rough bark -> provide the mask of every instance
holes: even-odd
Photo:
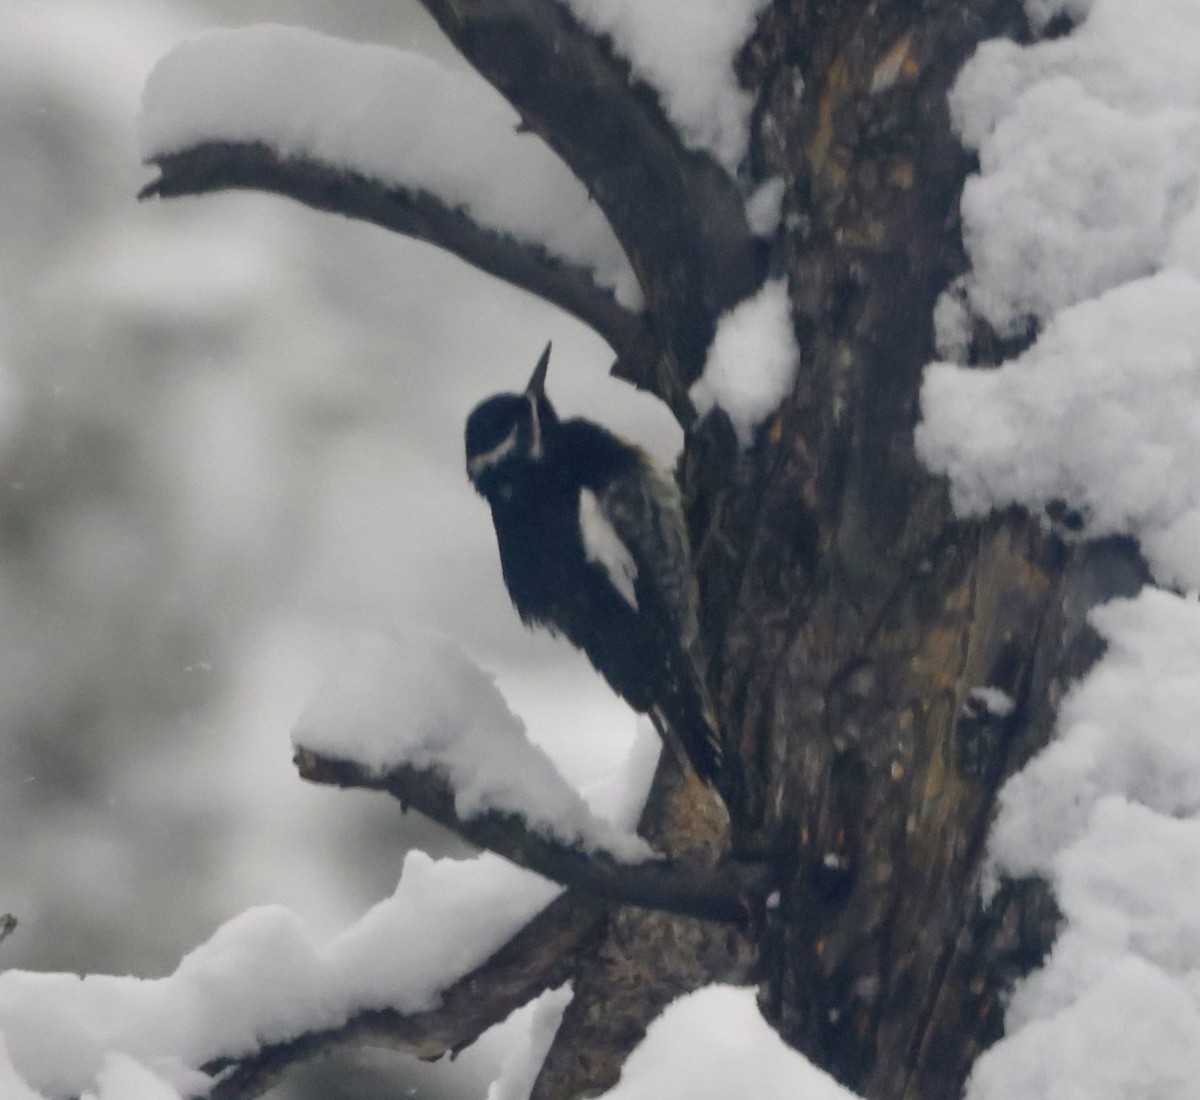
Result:
[[[669,856],[714,865],[732,858],[768,861],[782,902],[745,924],[720,924],[643,907],[619,907],[570,962],[576,993],[533,1093],[540,1100],[592,1095],[611,1085],[648,1024],[671,998],[713,980],[758,981],[763,1012],[786,1040],[870,1100],[955,1100],[978,1053],[1000,1034],[1002,997],[1014,977],[1036,963],[1052,941],[1058,916],[1043,884],[1006,882],[990,901],[980,895],[986,834],[1000,785],[1047,740],[1064,686],[1096,657],[1100,643],[1084,621],[1089,606],[1145,582],[1135,545],[1117,540],[1089,546],[1062,540],[1048,519],[1010,510],[979,523],[955,520],[944,485],[921,468],[912,445],[922,367],[934,357],[931,317],[936,298],[964,268],[957,203],[970,162],[951,132],[945,93],[979,40],[1028,34],[1019,0],[774,0],[738,62],[741,80],[756,102],[750,164],[737,184],[705,155],[683,148],[649,89],[553,0],[423,0],[448,35],[590,187],[630,256],[646,296],[642,352],[617,370],[663,397],[689,429],[680,475],[694,540],[710,681],[725,738],[744,764],[745,798],[726,819],[706,790],[663,765],[642,828]],[[719,314],[769,274],[787,277],[803,364],[794,392],[743,451],[719,413],[693,426],[685,388],[697,375]],[[772,175],[786,182],[782,227],[769,243],[749,239],[740,195]],[[972,706],[972,688],[1002,688],[1016,705],[1003,717]],[[983,370],[1004,347],[981,329],[974,353]]]
[[[766,1013],[786,1039],[868,1098],[956,1098],[978,1052],[997,1037],[1006,983],[1049,947],[1056,917],[1045,889],[1013,886],[986,907],[979,894],[985,835],[999,785],[1047,739],[1062,683],[1096,653],[1082,616],[1090,599],[1135,590],[1143,575],[1132,545],[1069,549],[1037,520],[1014,510],[977,524],[955,521],[943,485],[923,470],[912,449],[921,368],[934,357],[930,317],[937,296],[964,266],[955,211],[969,161],[952,137],[945,96],[952,77],[981,38],[1025,31],[1018,6],[1005,0],[965,3],[832,4],[789,0],[773,6],[743,58],[743,72],[762,106],[754,151],[758,171],[786,178],[785,232],[776,240],[771,267],[787,273],[804,360],[798,390],[748,453],[740,456],[717,424],[695,434],[686,466],[714,682],[723,724],[746,762],[751,798],[735,822],[738,848],[774,853],[787,886],[763,938]],[[998,686],[1017,703],[1006,720],[971,713],[971,689]]]
[[[757,926],[743,922],[723,924],[643,908],[623,907],[613,910],[603,936],[577,958],[573,985],[574,995],[531,1094],[531,1100],[549,1100],[596,1095],[617,1083],[624,1060],[644,1035],[648,1024],[675,998],[718,980],[742,985],[752,980],[757,956]],[[727,847],[728,819],[710,790],[694,778],[681,775],[671,755],[665,752],[639,829],[661,850],[681,859],[713,864]]]
[[[939,1100],[959,1096],[974,1058],[1000,1034],[1002,999],[1013,978],[1037,962],[1053,940],[1058,915],[1044,885],[1008,884],[986,905],[980,890],[987,827],[1001,783],[1047,740],[1061,691],[1098,653],[1083,615],[1097,599],[1135,591],[1145,577],[1134,546],[1069,547],[1038,519],[1013,510],[979,524],[955,520],[943,484],[923,470],[912,448],[921,370],[934,356],[931,319],[936,298],[965,266],[957,220],[958,195],[971,163],[951,133],[945,96],[957,70],[983,37],[1027,34],[1019,5],[1009,0],[943,3],[840,4],[782,0],[770,8],[742,59],[742,79],[758,99],[752,171],[787,181],[782,230],[772,243],[767,269],[787,276],[804,361],[797,390],[747,452],[741,452],[718,417],[691,431],[681,471],[698,558],[712,684],[725,736],[735,743],[749,776],[746,803],[733,812],[733,848],[775,861],[783,898],[754,938],[764,1012],[788,1041],[868,1098]],[[681,992],[693,967],[721,977],[723,967],[699,945],[680,941],[673,950],[643,927],[644,951],[611,930],[584,971],[589,973],[546,1068],[570,1060],[578,1072],[538,1096],[584,1095],[604,1087],[661,1003],[659,973],[670,970]],[[1003,720],[971,710],[971,690],[1001,687],[1017,705]],[[619,1051],[605,1014],[618,1010],[625,1035]],[[980,365],[1000,346],[981,332]]]

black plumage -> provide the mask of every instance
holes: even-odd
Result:
[[[656,471],[644,453],[596,423],[580,418],[560,420],[544,391],[550,348],[548,344],[524,392],[494,395],[472,410],[466,425],[467,473],[491,507],[505,583],[521,619],[565,635],[635,710],[650,713],[662,736],[673,739],[702,778],[719,784],[723,773],[721,747],[702,681],[694,582],[684,523],[673,481]]]

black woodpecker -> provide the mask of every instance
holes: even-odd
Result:
[[[560,420],[544,391],[550,352],[548,343],[524,392],[497,394],[473,409],[466,424],[467,475],[491,507],[505,584],[522,621],[565,635],[637,712],[648,713],[673,751],[681,750],[701,778],[716,785],[729,802],[728,774],[701,675],[695,589],[685,526],[673,480],[655,470],[646,454],[599,425],[583,418]]]

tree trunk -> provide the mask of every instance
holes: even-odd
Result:
[[[782,884],[781,903],[747,940],[671,917],[622,910],[583,975],[535,1097],[582,1095],[612,1084],[625,1054],[667,999],[709,980],[740,977],[755,950],[763,1011],[788,1042],[871,1100],[950,1100],[959,1096],[976,1055],[1000,1035],[1002,994],[1049,948],[1058,918],[1044,884],[1005,884],[990,901],[980,895],[986,834],[999,786],[1047,740],[1065,683],[1085,669],[1099,649],[1083,615],[1100,598],[1137,591],[1144,573],[1132,543],[1070,547],[1039,521],[1013,509],[984,523],[955,521],[944,485],[921,468],[912,446],[922,368],[935,357],[931,319],[937,295],[965,268],[957,214],[961,185],[972,163],[951,132],[946,91],[979,40],[1029,34],[1016,0],[851,3],[779,0],[740,59],[742,80],[755,96],[754,174],[785,179],[784,226],[768,259],[772,273],[788,277],[802,357],[799,388],[744,454],[719,416],[690,432],[681,471],[697,555],[711,682],[725,736],[736,745],[747,773],[746,803],[733,814],[734,852],[773,859]],[[991,714],[971,690],[997,687],[1015,704],[1010,715]],[[974,354],[983,368],[999,343],[980,332]]]

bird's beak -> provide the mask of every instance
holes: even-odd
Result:
[[[540,398],[544,396],[544,386],[551,350],[552,343],[548,342],[535,368],[524,393]]]

